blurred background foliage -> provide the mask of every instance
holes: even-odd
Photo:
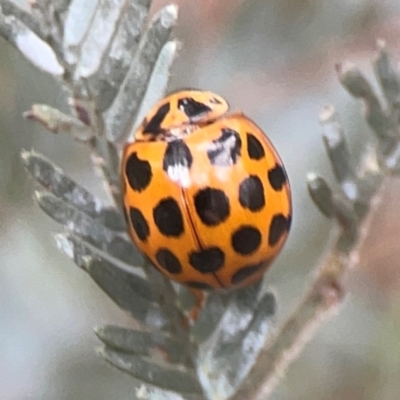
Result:
[[[294,193],[294,226],[285,250],[268,273],[268,282],[279,296],[278,320],[283,320],[310,280],[310,273],[330,244],[330,223],[319,214],[309,200],[305,183],[306,172],[313,170],[332,178],[323,149],[317,115],[326,103],[336,106],[352,149],[357,155],[368,129],[362,118],[361,105],[349,97],[337,82],[334,70],[335,63],[348,59],[357,64],[369,75],[377,38],[385,39],[395,59],[400,60],[400,3],[396,0],[355,0],[338,2],[330,0],[179,0],[180,18],[175,34],[182,42],[169,88],[193,87],[213,90],[227,98],[233,109],[242,109],[268,133],[285,162]],[[104,295],[86,275],[59,253],[52,238],[59,228],[32,203],[33,182],[29,180],[19,159],[19,150],[33,148],[55,161],[74,178],[90,190],[104,198],[100,179],[93,170],[87,148],[73,142],[70,137],[52,135],[23,119],[20,115],[34,103],[46,103],[65,110],[65,95],[55,81],[33,67],[2,40],[0,48],[0,399],[86,399],[136,399],[130,378],[106,365],[92,350],[98,344],[91,327],[107,322],[129,326],[133,323]],[[373,231],[362,253],[360,267],[348,275],[346,283],[350,293],[338,316],[325,324],[292,367],[272,399],[303,400],[394,400],[399,398],[400,388],[400,312],[399,219],[400,185],[386,187],[386,195],[373,224]],[[153,0],[154,11],[168,2],[164,0]]]

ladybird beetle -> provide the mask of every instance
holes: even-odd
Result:
[[[171,94],[155,105],[149,112],[135,134],[135,141],[125,146],[122,159],[122,180],[123,204],[130,236],[141,252],[167,277],[195,289],[224,289],[244,287],[258,281],[282,247],[288,235],[291,222],[291,196],[287,175],[276,150],[258,126],[241,112],[229,112],[228,103],[221,97],[211,92],[194,90],[186,90]]]

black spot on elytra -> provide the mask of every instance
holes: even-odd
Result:
[[[231,281],[232,284],[240,284],[240,283],[259,271],[261,269],[265,267],[266,262],[264,261],[259,263],[255,264],[248,265],[240,269],[232,276]]]
[[[172,197],[170,197],[161,200],[153,210],[153,215],[154,221],[157,227],[162,234],[166,236],[180,236],[184,231],[183,216],[178,204]]]
[[[163,168],[167,173],[171,180],[180,183],[184,186],[184,184],[187,180],[189,176],[189,170],[193,162],[193,158],[189,148],[182,140],[174,140],[168,143],[164,156],[163,163]]]
[[[242,181],[239,187],[239,199],[240,203],[243,207],[248,209],[254,212],[261,210],[265,205],[265,201],[264,190],[262,182],[258,176],[254,175],[250,175],[250,176]]]
[[[261,243],[262,236],[260,232],[257,228],[250,226],[242,226],[232,234],[231,243],[234,250],[238,253],[244,255],[248,255],[252,253],[258,249]]]
[[[240,156],[241,152],[241,145],[242,145],[240,137],[238,133],[232,129],[224,128],[221,135],[218,139],[212,141],[207,151],[208,158],[213,165],[218,166],[229,166],[235,164],[238,160]]]
[[[247,133],[247,149],[249,157],[254,160],[258,160],[262,159],[265,155],[265,152],[263,147],[260,141],[252,134],[251,133]]]
[[[161,129],[161,125],[166,115],[169,113],[170,109],[170,103],[166,103],[159,108],[154,116],[152,117],[150,121],[146,122],[143,129],[143,133],[146,134],[156,134],[160,133]]]
[[[213,290],[213,286],[210,285],[202,282],[194,281],[185,281],[187,282],[183,282],[183,284],[189,287],[194,289],[207,290]]]
[[[212,273],[216,272],[223,267],[225,256],[223,252],[220,248],[216,247],[209,247],[197,252],[192,252],[189,256],[189,261],[192,266],[198,271],[202,273]]]
[[[204,224],[209,226],[213,226],[217,225],[227,219],[228,215],[229,217],[230,209],[229,200],[223,191],[218,189],[209,188],[205,188],[197,192],[194,198],[194,202],[197,213],[201,220]]]
[[[125,165],[125,173],[127,177],[130,187],[135,191],[141,192],[149,185],[152,177],[152,172],[150,163],[148,161],[139,159],[137,153],[133,152],[129,157]]]
[[[130,208],[129,209],[129,215],[132,226],[136,234],[141,241],[146,241],[149,235],[149,227],[147,222],[145,218],[139,209],[132,207]]]
[[[213,97],[209,99],[210,103],[215,104],[222,104],[222,102],[216,98],[214,97]]]
[[[178,108],[184,112],[189,118],[191,121],[200,119],[203,116],[211,111],[211,108],[205,104],[200,102],[198,102],[192,98],[188,97],[189,98],[183,98],[179,100],[178,101]]]
[[[159,249],[156,254],[156,259],[158,263],[161,267],[167,271],[172,274],[177,274],[181,272],[182,271],[182,267],[178,259],[170,250],[166,249]]]
[[[273,168],[268,171],[268,178],[270,183],[272,187],[275,191],[279,191],[282,190],[284,184],[286,183],[287,179],[285,172],[280,164],[276,164],[274,168]]]
[[[270,246],[273,246],[278,243],[282,236],[284,236],[287,231],[289,230],[291,221],[291,217],[287,218],[282,214],[276,214],[272,219],[269,229],[269,231],[268,242]]]

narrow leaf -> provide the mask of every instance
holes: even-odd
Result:
[[[34,18],[32,14],[26,11],[21,8],[14,2],[10,0],[1,0],[1,6],[2,10],[5,16],[13,16],[20,21],[31,31],[41,39],[44,40],[44,33],[41,28],[40,23]]]
[[[363,74],[353,64],[346,62],[338,65],[337,68],[339,79],[343,86],[354,96],[363,100],[366,107],[365,114],[367,122],[373,131],[380,143],[380,146],[384,155],[390,154],[397,143],[396,132],[393,132],[392,126],[390,120],[383,110],[383,109],[379,101],[370,84]]]
[[[98,352],[111,364],[123,371],[128,373],[138,379],[162,389],[175,391],[181,394],[185,393],[192,394],[201,393],[201,389],[195,374],[186,370],[184,367],[178,367],[166,364],[157,364],[143,357],[116,351],[105,347]]]
[[[198,372],[205,391],[210,399],[219,398],[226,399],[235,393],[236,390],[245,379],[250,370],[256,362],[258,354],[265,344],[273,325],[273,318],[276,312],[276,304],[274,295],[267,292],[257,304],[257,308],[250,322],[245,329],[238,331],[236,335],[230,336],[231,329],[218,336],[218,340],[207,347],[204,353],[200,353],[198,368]]]
[[[229,302],[230,294],[228,293],[223,293],[212,292],[208,296],[205,304],[197,320],[191,329],[191,335],[196,343],[203,343],[211,336],[218,325],[224,313]]]
[[[65,226],[70,231],[99,250],[104,252],[113,257],[129,265],[134,264],[141,264],[142,258],[136,249],[131,243],[91,218],[87,215],[50,193],[36,191],[35,197],[41,209],[48,215],[57,222]]]
[[[379,40],[378,44],[379,50],[379,54],[377,59],[374,64],[375,72],[377,76],[382,89],[385,96],[392,108],[400,106],[400,79],[399,72],[395,70],[393,66],[389,55],[387,49],[385,42]]]
[[[27,59],[38,68],[53,75],[62,75],[64,71],[63,67],[59,63],[55,54],[51,47],[30,30],[20,21],[15,16],[5,16],[3,12],[1,4],[0,5],[0,37],[2,37],[23,54],[26,59]]]
[[[109,261],[103,258],[76,237],[72,235],[58,234],[55,238],[59,249],[75,262],[81,269],[85,270],[98,285],[119,307],[128,312],[138,321],[146,326],[161,329],[167,328],[170,324],[164,317],[158,305],[153,300],[151,288],[149,282],[138,275],[141,271],[137,268],[124,269],[120,266]]]
[[[95,329],[95,333],[103,343],[110,347],[123,352],[130,353],[142,356],[151,357],[156,354],[166,362],[174,364],[177,363],[186,363],[188,357],[188,353],[184,351],[182,343],[164,332],[159,331],[153,332],[146,332],[128,329],[117,326],[107,325]]]
[[[25,167],[28,171],[36,180],[39,184],[61,200],[92,218],[96,222],[105,226],[105,228],[117,231],[126,231],[126,225],[122,215],[117,210],[110,208],[103,208],[99,199],[95,197],[83,187],[67,176],[61,168],[39,153],[22,150],[21,157]]]
[[[55,237],[58,248],[76,263],[81,268],[87,272],[91,272],[87,268],[87,259],[96,259],[101,261],[100,267],[107,269],[113,269],[119,273],[122,279],[125,279],[127,283],[131,285],[137,289],[137,294],[150,301],[154,301],[154,297],[152,292],[150,283],[146,280],[143,272],[143,268],[138,266],[126,266],[123,264],[118,263],[113,260],[105,259],[97,250],[86,243],[76,236],[71,234],[65,233],[67,234],[56,234]]]
[[[84,1],[80,0],[72,0],[68,9],[64,30],[64,43],[66,61],[70,64],[76,64],[78,60],[79,47],[83,41],[86,33],[92,20],[98,6],[99,0]]]
[[[93,134],[89,127],[76,118],[63,113],[57,109],[43,104],[34,104],[31,109],[23,114],[25,118],[33,120],[44,126],[49,131],[56,134],[61,132],[70,134],[75,140],[86,142],[91,138]]]
[[[63,13],[67,11],[70,4],[71,0],[53,0],[53,6],[56,12],[61,13]]]
[[[178,41],[169,41],[164,46],[157,60],[145,94],[141,102],[139,110],[137,114],[136,120],[133,125],[134,127],[134,132],[141,123],[149,110],[156,102],[163,98],[167,89],[171,69],[175,58],[178,45]]]
[[[149,81],[160,52],[164,45],[168,40],[173,26],[177,18],[177,7],[174,5],[170,5],[163,8],[153,19],[148,30],[142,38],[137,52],[126,77],[113,103],[106,114],[106,118],[107,134],[110,141],[114,142],[123,136],[126,137],[131,128],[136,116],[140,102],[144,95]]]
[[[331,218],[335,215],[333,196],[331,189],[326,181],[321,177],[313,173],[309,173],[307,176],[307,184],[309,193],[311,197],[315,204],[318,208],[326,217]]]
[[[343,130],[337,118],[334,108],[329,106],[324,108],[320,115],[320,122],[323,128],[323,138],[325,146],[334,174],[342,189],[344,194],[352,201],[356,201],[359,196],[359,191],[357,185],[357,178],[352,161],[352,160],[343,132]]]
[[[110,49],[103,59],[99,68],[88,80],[92,92],[97,102],[98,107],[102,112],[110,106],[116,95],[130,67],[133,55],[136,53],[144,23],[149,11],[150,0],[143,1],[141,2],[132,0],[127,2],[111,44]]]
[[[261,285],[261,281],[249,287],[241,290],[226,292],[211,292],[208,296],[205,304],[200,314],[198,319],[194,324],[191,330],[191,334],[195,342],[199,343],[203,343],[212,335],[220,329],[221,321],[228,311],[228,314],[233,306],[238,313],[252,313],[257,302],[257,298]]]
[[[162,329],[169,328],[169,322],[165,318],[159,306],[148,298],[153,296],[148,282],[134,275],[115,267],[112,263],[105,260],[102,260],[96,257],[89,260],[87,264],[86,268],[92,278],[111,299],[121,308],[129,312],[133,317],[147,326]]]
[[[75,72],[75,79],[77,80],[88,77],[95,73],[99,68],[102,61],[108,49],[117,28],[118,20],[125,4],[125,0],[102,0],[93,17],[90,28],[81,46],[79,58]]]
[[[178,303],[178,297],[176,292],[170,279],[161,274],[147,259],[144,266],[144,270],[148,279],[152,284],[152,289],[155,297],[163,312],[167,317],[171,326],[171,331],[180,342],[181,342],[182,346],[187,346],[188,342],[188,326],[189,324],[187,319],[179,309],[177,305]]]
[[[235,291],[230,294],[228,303],[216,329],[213,334],[213,337],[208,345],[211,343],[215,357],[218,357],[229,352],[237,346],[247,329],[254,315],[255,307],[257,303],[257,299],[255,295],[260,284],[256,284],[251,287]]]

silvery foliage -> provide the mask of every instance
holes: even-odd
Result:
[[[357,262],[358,245],[369,230],[365,223],[385,178],[400,171],[400,80],[398,72],[393,67],[384,43],[379,41],[379,55],[374,64],[376,76],[383,95],[380,99],[369,82],[355,66],[345,63],[338,65],[339,80],[350,94],[364,102],[366,120],[375,137],[375,142],[366,140],[361,158],[356,161],[349,151],[343,131],[333,107],[326,107],[321,114],[323,139],[337,183],[335,188],[314,172],[307,177],[309,192],[317,207],[326,217],[334,219],[339,227],[337,239],[318,269],[309,289],[285,322],[269,336],[276,307],[273,294],[263,291],[261,283],[233,293],[210,293],[197,321],[193,324],[187,315],[195,301],[186,289],[167,280],[140,255],[125,234],[125,222],[120,209],[121,199],[119,188],[119,146],[130,137],[150,106],[164,95],[178,43],[169,36],[177,18],[177,6],[167,5],[149,19],[150,0],[31,0],[31,11],[22,10],[9,0],[0,0],[0,35],[36,66],[57,78],[69,93],[70,115],[65,114],[49,105],[36,104],[24,115],[55,133],[66,132],[90,147],[95,165],[101,170],[115,206],[107,207],[86,189],[71,179],[54,163],[34,151],[22,151],[22,161],[39,186],[35,198],[42,210],[64,227],[64,231],[55,236],[59,249],[88,274],[111,299],[134,318],[141,329],[133,330],[111,325],[97,327],[94,331],[103,344],[99,352],[109,363],[133,376],[137,398],[166,399],[226,399],[241,400],[261,393],[263,400],[270,394],[286,368],[312,336],[313,330],[342,298],[341,276]]]
[[[375,76],[382,92],[381,98],[376,92],[371,84],[356,66],[349,62],[340,63],[336,67],[339,80],[343,87],[354,97],[363,101],[364,105],[364,115],[368,126],[375,137],[375,141],[367,140],[362,144],[361,157],[357,160],[349,151],[343,130],[335,110],[332,106],[325,107],[320,115],[320,120],[323,130],[322,138],[331,164],[334,175],[340,189],[336,191],[321,177],[311,172],[307,178],[309,192],[314,202],[322,213],[329,218],[335,218],[341,229],[341,234],[338,239],[337,250],[344,254],[350,254],[357,245],[361,235],[362,224],[367,216],[382,185],[383,180],[389,175],[397,175],[400,171],[400,78],[399,71],[393,67],[386,45],[383,41],[379,40],[378,45],[379,52],[373,66]]]
[[[209,294],[198,320],[194,324],[187,316],[195,301],[188,291],[164,278],[143,259],[126,235],[125,221],[121,212],[121,197],[119,185],[119,150],[152,104],[164,95],[178,43],[169,37],[177,18],[177,7],[169,4],[149,18],[150,0],[31,0],[31,9],[23,10],[10,0],[0,0],[0,35],[19,51],[36,67],[54,76],[67,91],[71,114],[66,114],[48,105],[36,104],[24,115],[54,133],[67,133],[90,148],[95,166],[101,170],[114,206],[107,207],[54,163],[35,151],[22,151],[22,160],[25,167],[37,182],[36,201],[44,212],[63,226],[63,231],[55,237],[59,249],[89,275],[114,302],[133,317],[143,329],[133,330],[111,325],[96,327],[95,332],[103,345],[99,352],[109,363],[133,376],[137,398],[168,399],[226,399],[234,395],[253,365],[271,329],[271,319],[275,312],[275,300],[272,294],[262,290],[259,284],[242,291]]]

